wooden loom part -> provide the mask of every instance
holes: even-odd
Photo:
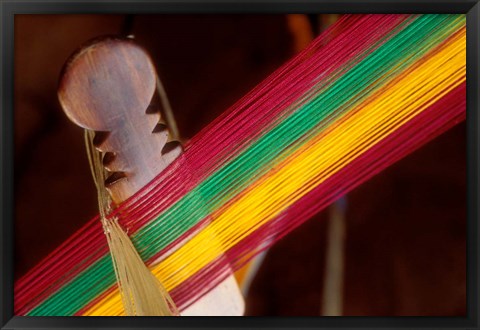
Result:
[[[115,203],[120,203],[136,193],[154,178],[181,154],[182,150],[181,144],[170,138],[166,123],[160,116],[158,97],[156,93],[157,75],[152,61],[146,52],[131,39],[115,37],[103,37],[91,41],[71,56],[64,68],[59,85],[58,94],[61,105],[68,118],[78,126],[96,132],[94,143],[96,148],[104,153],[103,164],[110,175],[106,181],[106,187]],[[232,275],[185,311],[181,315],[243,315],[244,301],[235,279]]]
[[[115,203],[120,203],[137,192],[173,161],[182,152],[179,144],[165,153],[159,151],[163,149],[168,139],[168,131],[161,120],[158,108],[152,106],[151,102],[156,90],[156,73],[152,62],[145,52],[130,39],[104,38],[96,40],[76,53],[68,63],[63,73],[59,88],[59,99],[66,114],[77,125],[96,132],[95,145],[99,151],[104,152],[104,166],[110,174],[105,184]]]

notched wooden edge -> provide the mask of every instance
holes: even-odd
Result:
[[[102,157],[103,166],[109,174],[105,182],[107,189],[112,193],[109,188],[113,188],[116,183],[129,179],[128,173],[123,171],[113,171],[110,165],[115,161],[116,153],[108,150],[103,150],[103,145],[109,137],[112,132],[95,130],[89,127],[86,127],[78,123],[70,117],[68,109],[62,101],[62,93],[65,92],[64,85],[68,72],[79,58],[92,51],[98,46],[108,46],[109,43],[117,42],[128,43],[142,50],[151,63],[156,74],[155,64],[145,48],[138,44],[134,39],[126,37],[111,35],[106,35],[91,39],[80,45],[80,47],[69,56],[62,68],[57,86],[58,97],[61,107],[71,122],[80,127],[94,131],[95,133],[93,144],[97,150],[103,154]],[[158,90],[156,89],[153,94],[149,105],[145,110],[145,115],[159,115],[159,119],[157,123],[150,133],[155,134],[167,131],[167,140],[163,146],[158,152],[167,159],[173,157],[170,153],[179,148],[181,154],[184,150],[181,141],[173,140],[168,125],[164,120],[161,110],[161,103],[158,99]]]

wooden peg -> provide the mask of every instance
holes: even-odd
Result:
[[[153,64],[146,52],[131,39],[125,38],[106,37],[91,42],[71,57],[64,68],[58,91],[60,103],[68,117],[77,125],[87,129],[96,131],[98,137],[95,141],[96,148],[105,153],[104,164],[110,175],[106,181],[106,186],[110,193],[114,202],[119,203],[131,196],[148,183],[181,153],[180,143],[169,143],[169,148],[164,148],[167,142],[171,142],[167,129],[158,129],[157,124],[164,125],[159,111],[153,111],[149,106],[156,90],[156,72]]]
[[[106,181],[106,185],[114,202],[119,203],[136,193],[172,162],[182,151],[180,143],[169,135],[166,121],[160,117],[158,97],[155,93],[157,80],[155,68],[148,54],[130,38],[104,37],[90,42],[74,54],[66,64],[62,73],[58,91],[59,99],[65,113],[77,125],[96,132],[94,144],[98,150],[104,153],[103,165],[110,174]],[[244,301],[233,274],[219,285],[182,313],[182,315],[218,315],[226,316],[242,315],[244,310]]]

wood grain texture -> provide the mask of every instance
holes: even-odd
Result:
[[[105,182],[114,202],[120,203],[137,192],[157,175],[181,153],[181,146],[178,144],[172,148],[164,148],[168,140],[168,131],[161,119],[159,108],[151,102],[156,90],[156,75],[154,65],[145,51],[131,40],[111,37],[107,37],[96,40],[81,48],[67,63],[63,71],[58,92],[60,102],[69,119],[79,126],[96,132],[95,147],[104,153],[104,167],[111,173]]]

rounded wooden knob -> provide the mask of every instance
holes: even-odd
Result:
[[[105,37],[89,43],[74,54],[65,66],[60,80],[58,92],[59,99],[65,113],[74,123],[86,129],[96,131],[95,146],[104,153],[103,163],[107,171],[111,173],[105,183],[114,201],[118,203],[129,197],[149,182],[180,154],[182,148],[178,145],[171,151],[161,153],[168,140],[168,132],[163,125],[159,124],[161,117],[159,111],[153,111],[149,106],[156,90],[156,71],[148,54],[132,40],[112,37]]]
[[[154,66],[150,58],[142,48],[129,39],[124,39],[109,37],[96,40],[83,48],[72,56],[65,66],[60,82],[58,92],[60,102],[67,116],[76,124],[84,128],[99,131],[107,131],[120,130],[131,121],[137,121],[143,116],[151,100],[156,88],[156,75]]]

